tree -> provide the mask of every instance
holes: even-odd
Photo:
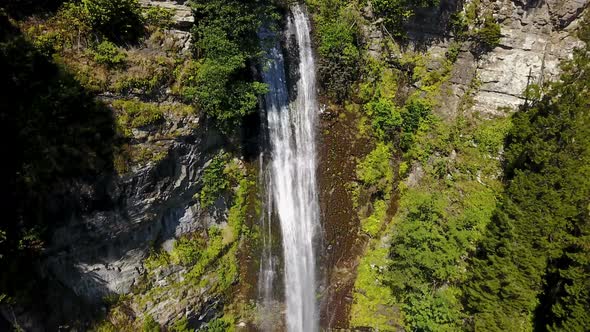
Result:
[[[475,329],[489,331],[516,330],[531,330],[534,324],[537,328],[558,331],[584,331],[590,324],[590,264],[590,249],[587,244],[590,238],[590,125],[590,67],[589,46],[575,51],[573,60],[565,63],[561,81],[553,84],[542,99],[522,108],[513,118],[513,126],[507,138],[505,172],[507,180],[505,195],[472,262],[470,280],[465,289],[467,306],[474,316]]]
[[[88,18],[93,28],[105,35],[109,39],[117,41],[132,41],[140,36],[143,28],[141,10],[138,0],[81,0]]]

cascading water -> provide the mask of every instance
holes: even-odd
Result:
[[[284,62],[278,42],[268,51],[268,62],[262,75],[264,80],[269,86],[269,93],[265,96],[266,116],[271,154],[267,190],[271,191],[272,207],[280,222],[284,263],[284,285],[286,308],[286,323],[289,331],[316,331],[318,327],[317,305],[315,299],[316,283],[315,276],[314,235],[319,226],[319,209],[316,179],[315,128],[318,109],[316,100],[315,75],[315,68],[310,39],[310,25],[306,15],[299,5],[293,5],[288,30],[294,32],[299,51],[299,79],[297,83],[297,95],[295,101],[290,105],[285,75]],[[261,285],[266,301],[272,288],[272,282],[274,267],[272,255],[268,252],[263,255],[261,270]]]

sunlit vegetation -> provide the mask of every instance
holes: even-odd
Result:
[[[196,23],[193,34],[198,62],[186,68],[185,83],[182,92],[185,99],[192,100],[211,117],[215,119],[222,130],[229,133],[239,126],[242,117],[257,111],[258,97],[267,91],[266,85],[252,79],[251,66],[258,62],[261,52],[260,44],[257,34],[263,23],[272,24],[276,18],[275,9],[271,2],[267,0],[228,1],[222,0],[192,1]]]
[[[178,296],[178,301],[182,301],[182,292],[206,288],[209,296],[220,298],[227,298],[239,279],[240,268],[238,264],[238,253],[240,241],[246,240],[251,241],[251,232],[245,224],[248,210],[252,209],[253,199],[256,182],[235,159],[230,160],[226,154],[214,157],[215,169],[221,169],[226,180],[224,190],[218,191],[216,195],[225,194],[231,203],[227,220],[227,224],[222,226],[212,225],[204,230],[184,235],[175,241],[172,250],[166,251],[162,249],[153,251],[143,264],[147,270],[147,279],[143,285],[138,286],[137,291],[131,298],[121,300],[111,309],[104,325],[111,325],[119,329],[123,329],[130,325],[137,326],[137,322],[130,322],[128,318],[121,319],[118,324],[115,316],[120,307],[128,305],[130,301],[138,306],[148,308],[162,299],[162,293],[168,296]],[[208,322],[206,330],[217,331],[224,330],[235,325],[234,318],[228,310],[227,314]],[[174,274],[167,277],[164,286],[153,284],[154,277],[162,271],[175,266],[183,267],[186,271],[180,279]],[[180,319],[172,325],[172,330],[185,332],[188,328],[188,321]]]
[[[356,1],[344,1],[340,0],[318,1],[310,1],[311,6],[314,10],[314,16],[317,28],[316,34],[318,41],[318,49],[319,57],[318,61],[319,83],[328,95],[338,101],[343,101],[349,94],[353,84],[358,79],[359,71],[359,63],[362,59],[360,45],[360,25],[363,20],[359,10],[360,6]]]
[[[574,53],[574,58],[564,64],[564,72],[560,81],[549,86],[546,95],[527,106],[523,106],[513,117],[513,126],[508,135],[506,147],[506,191],[493,216],[470,267],[470,279],[465,288],[468,308],[474,315],[474,325],[476,329],[494,330],[533,329],[535,325],[552,331],[584,331],[590,321],[588,311],[590,298],[589,289],[590,274],[588,270],[589,254],[587,243],[590,237],[588,198],[590,194],[590,138],[590,118],[587,111],[590,98],[588,87],[590,83],[588,45]],[[580,35],[586,42],[588,37],[586,28]]]
[[[378,140],[400,137],[391,141],[400,152],[401,161],[396,175],[409,178],[398,183],[399,207],[392,221],[376,232],[375,218],[382,200],[374,194],[370,200],[375,212],[362,221],[362,230],[372,237],[382,236],[380,241],[371,240],[359,266],[351,317],[352,326],[389,330],[397,324],[409,330],[424,331],[453,331],[462,330],[511,331],[522,330],[583,331],[590,320],[588,313],[588,252],[582,244],[588,241],[588,150],[588,95],[574,91],[587,91],[588,48],[576,51],[574,60],[565,63],[562,81],[546,87],[544,96],[540,87],[527,95],[530,102],[510,117],[483,120],[462,112],[470,106],[466,103],[454,120],[442,119],[427,110],[436,105],[441,86],[449,72],[444,65],[439,73],[423,68],[423,57],[417,56],[401,60],[412,65],[412,79],[419,83],[420,94],[413,93],[401,107],[392,99],[383,98],[366,83],[361,84],[361,96],[366,103],[367,117],[360,129]],[[470,36],[482,47],[491,48],[498,44],[500,27],[485,15]],[[391,182],[391,176],[380,175],[369,161],[379,148],[379,142],[377,148],[358,164],[359,184],[351,187],[357,191],[363,183]],[[362,214],[362,193],[356,192],[355,197]],[[454,51],[447,53],[449,66],[453,64]],[[382,316],[387,308],[391,314]],[[411,111],[404,117],[404,109]]]

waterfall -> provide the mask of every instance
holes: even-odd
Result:
[[[316,285],[315,275],[314,236],[319,225],[319,209],[316,178],[315,128],[318,109],[316,98],[315,77],[315,68],[310,39],[310,23],[301,7],[296,4],[291,9],[292,15],[289,19],[288,31],[293,31],[299,52],[299,79],[296,86],[297,96],[290,106],[283,57],[278,41],[267,53],[267,63],[262,75],[264,80],[269,86],[269,92],[265,97],[266,118],[270,151],[269,170],[266,187],[271,193],[269,197],[273,210],[279,221],[282,239],[284,270],[284,288],[286,307],[286,323],[289,331],[298,331],[312,332],[318,330],[318,317],[315,297]],[[266,296],[271,291],[274,267],[272,254],[264,253],[261,267],[261,286]],[[264,232],[270,232],[270,223],[268,223]]]

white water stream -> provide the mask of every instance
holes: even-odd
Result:
[[[295,332],[312,332],[318,330],[318,319],[316,299],[316,273],[313,240],[319,226],[319,209],[316,178],[316,153],[315,130],[318,107],[316,99],[315,68],[310,39],[310,24],[306,15],[299,5],[294,5],[291,10],[292,15],[289,20],[288,31],[294,33],[299,52],[299,78],[296,88],[297,95],[295,101],[290,105],[285,75],[284,60],[278,43],[268,51],[268,59],[262,78],[269,86],[269,93],[265,96],[266,116],[271,153],[270,164],[270,175],[266,187],[271,193],[269,198],[280,223],[284,263],[284,284],[287,330]],[[268,254],[268,262],[262,262],[261,275],[261,287],[266,298],[272,290],[272,282],[274,267],[272,256]]]

